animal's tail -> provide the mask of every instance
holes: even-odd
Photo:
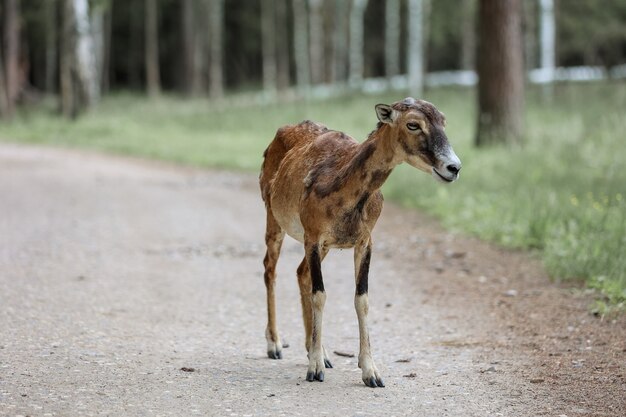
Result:
[[[266,205],[269,203],[270,189],[274,177],[283,158],[291,147],[289,143],[285,140],[287,135],[285,131],[289,128],[283,127],[278,129],[273,140],[266,149],[263,154],[264,159],[262,165],[259,180],[262,197]]]

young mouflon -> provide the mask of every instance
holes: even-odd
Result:
[[[298,124],[281,127],[265,152],[260,177],[260,186],[267,213],[266,238],[267,251],[264,260],[268,318],[266,333],[268,357],[275,359],[282,359],[282,345],[276,324],[274,287],[276,274],[275,270],[285,233],[304,244],[305,256],[297,270],[309,363],[306,379],[324,381],[324,368],[332,368],[328,355],[322,344],[322,318],[326,297],[320,265],[330,248],[354,248],[356,291],[354,300],[359,323],[360,347],[358,362],[364,383],[371,387],[384,387],[384,383],[371,355],[367,322],[368,306],[368,274],[372,248],[371,233],[382,210],[383,198],[380,189],[394,168],[404,162],[431,175],[438,181],[449,183],[458,179],[461,163],[448,141],[445,131],[445,117],[434,105],[426,101],[408,98],[390,105],[379,104],[375,108],[379,122],[376,128],[362,144],[342,132],[333,131],[318,123],[307,121]]]

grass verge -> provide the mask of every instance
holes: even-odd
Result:
[[[425,97],[448,115],[448,135],[464,165],[460,181],[446,188],[407,166],[397,169],[385,186],[386,196],[407,206],[421,208],[441,219],[445,226],[472,234],[507,247],[538,250],[548,271],[554,278],[583,280],[604,294],[597,307],[601,311],[626,308],[626,161],[625,131],[626,85],[620,82],[557,86],[553,101],[542,100],[539,89],[529,91],[527,99],[526,143],[520,148],[475,149],[472,144],[475,121],[475,98],[472,89],[438,89],[427,92]],[[361,141],[375,127],[373,105],[379,102],[391,102],[402,98],[400,94],[346,97],[323,102],[306,102],[243,106],[211,105],[200,99],[188,100],[168,96],[153,102],[126,93],[106,98],[97,109],[72,122],[58,118],[51,103],[23,109],[13,122],[0,124],[0,140],[80,147],[167,160],[186,164],[257,171],[260,165],[262,153],[278,126],[306,119],[321,121],[331,128],[345,131]]]

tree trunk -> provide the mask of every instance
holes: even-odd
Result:
[[[105,45],[106,40],[105,37],[105,15],[107,11],[105,3],[98,3],[91,11],[90,22],[92,30],[93,47],[93,51],[95,63],[96,83],[98,83],[98,88],[101,93],[103,67],[104,63]]]
[[[94,45],[91,27],[89,17],[89,5],[88,0],[74,0],[75,24],[75,29],[77,33],[76,55],[77,61],[77,71],[80,78],[80,84],[85,104],[89,107],[97,102],[100,94],[99,81],[94,50]]]
[[[412,96],[416,98],[421,97],[423,90],[423,81],[424,65],[423,60],[424,54],[423,47],[423,0],[409,0],[408,9],[409,19],[408,24],[409,24],[407,52],[408,54],[407,61],[409,84],[409,91]]]
[[[146,84],[148,95],[152,97],[159,96],[161,91],[160,80],[158,42],[158,21],[156,0],[146,0],[145,3],[145,58],[146,80]]]
[[[475,70],[476,45],[476,27],[475,23],[476,9],[476,0],[463,0],[462,8],[461,47],[460,68],[464,70]]]
[[[20,7],[19,0],[5,0],[4,5],[4,53],[7,101],[7,113],[9,117],[12,115],[15,103],[20,93],[21,88],[19,68],[20,58]]]
[[[277,88],[277,73],[276,50],[276,10],[274,0],[263,0],[261,3],[261,16],[262,38],[263,72],[263,90],[271,95],[275,95]]]
[[[478,88],[479,104],[478,127],[476,142],[478,146],[500,143],[512,144],[521,142],[523,133],[524,79],[523,50],[521,24],[521,0],[481,0],[479,8],[479,36],[478,67],[479,83]]]
[[[288,88],[290,84],[290,65],[288,20],[287,1],[289,0],[274,0],[276,3],[276,27],[277,77],[277,86],[279,91],[282,91]]]
[[[0,119],[6,119],[10,117],[8,106],[9,106],[8,101],[7,91],[5,82],[4,65],[2,58],[2,54],[0,54]]]
[[[100,80],[101,86],[101,94],[103,95],[109,92],[110,84],[111,47],[112,31],[112,16],[113,0],[110,0],[107,5],[104,15],[103,51]]]
[[[209,4],[209,20],[210,42],[210,90],[209,92],[211,99],[218,99],[222,98],[224,94],[223,77],[223,45],[222,38],[224,22],[224,0],[211,0]]]
[[[302,93],[309,89],[310,82],[310,67],[308,45],[308,36],[307,13],[305,0],[293,0],[294,28],[294,44],[296,68],[296,80],[298,88]]]
[[[553,83],[556,64],[555,57],[555,27],[554,4],[554,0],[541,0],[541,56],[541,68],[545,75],[546,84],[544,85],[543,92],[545,98],[551,99],[553,95]]]
[[[207,83],[207,57],[209,30],[202,29],[207,25],[207,20],[210,0],[182,0],[182,6],[180,23],[182,35],[181,40],[182,62],[181,71],[179,75],[181,80],[179,86],[186,95],[195,96],[201,96],[206,89]]]
[[[45,24],[46,38],[45,73],[45,90],[47,94],[54,93],[56,89],[57,65],[57,0],[49,0],[45,2]]]
[[[191,89],[194,96],[201,96],[206,90],[207,72],[206,74],[207,66],[208,32],[205,30],[199,30],[206,24],[207,8],[207,1],[195,1],[193,28],[194,27],[193,41],[194,49],[192,83]]]
[[[523,1],[523,18],[522,22],[523,26],[524,46],[524,61],[526,70],[531,70],[537,68],[538,64],[537,59],[538,55],[537,50],[537,6],[536,1]]]
[[[75,59],[76,43],[75,16],[73,0],[62,0],[62,26],[60,48],[60,99],[61,111],[64,116],[68,118],[75,118],[78,113],[80,102],[77,83],[76,64]]]
[[[400,74],[400,5],[401,7],[400,0],[386,0],[385,21],[385,74],[388,78]]]
[[[341,83],[347,79],[348,32],[348,26],[350,4],[349,0],[335,0],[333,39],[333,63],[331,69],[331,79],[332,83]]]
[[[367,0],[353,0],[349,23],[350,33],[349,56],[350,56],[349,65],[350,63],[349,80],[351,87],[359,87],[362,83],[364,71],[364,47],[363,43],[364,31],[364,16],[367,5]]]
[[[141,89],[144,87],[141,81],[141,75],[144,71],[145,63],[145,47],[142,41],[145,37],[145,7],[140,8],[136,2],[124,6],[128,14],[129,35],[127,52],[125,57],[126,59],[127,86],[133,89]],[[117,59],[117,54],[114,59]]]
[[[325,59],[324,48],[324,22],[322,12],[323,4],[323,0],[308,0],[309,8],[310,50],[311,74],[311,80],[312,84],[321,84],[324,80]]]
[[[193,94],[194,74],[195,66],[194,23],[194,0],[182,0],[181,22],[182,30],[182,87],[185,94],[189,95]]]

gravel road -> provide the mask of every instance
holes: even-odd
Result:
[[[183,168],[153,162],[74,151],[0,144],[0,415],[49,416],[128,415],[292,416],[305,415],[354,416],[621,416],[626,415],[626,319],[593,317],[588,311],[590,296],[583,290],[572,291],[549,281],[537,261],[524,254],[498,249],[478,241],[442,230],[431,218],[387,204],[375,235],[370,280],[370,322],[373,353],[386,384],[385,389],[371,389],[362,384],[355,358],[330,354],[336,368],[327,371],[325,382],[305,382],[307,364],[295,270],[304,253],[298,243],[287,238],[278,266],[277,297],[279,330],[290,345],[281,361],[267,359],[264,335],[266,316],[262,273],[264,212],[254,175]],[[358,329],[353,304],[354,283],[351,251],[332,251],[323,265],[328,298],[325,313],[324,343],[329,352],[358,354]]]

